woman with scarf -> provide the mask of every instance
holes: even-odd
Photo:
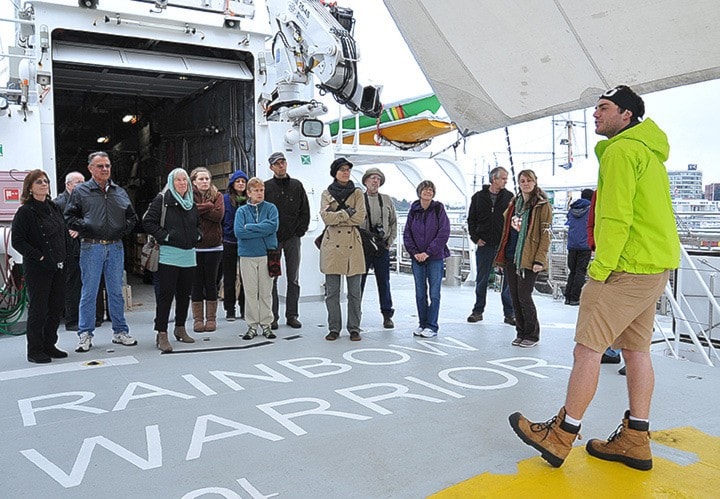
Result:
[[[416,191],[419,199],[413,202],[409,211],[403,235],[404,246],[410,255],[415,287],[415,295],[419,324],[413,335],[428,338],[437,336],[441,289],[444,261],[451,254],[447,245],[450,234],[450,223],[443,204],[434,200],[435,192],[435,184],[427,179],[418,184]]]
[[[185,324],[187,318],[196,260],[195,248],[200,238],[200,219],[193,198],[193,192],[188,174],[181,168],[176,168],[170,172],[166,186],[152,202],[143,219],[143,226],[146,232],[154,237],[160,245],[158,272],[159,278],[159,294],[156,305],[155,327],[156,333],[156,346],[163,352],[171,352],[173,349],[168,340],[168,321],[173,298],[175,299],[175,319],[174,336],[179,342],[194,343],[194,339],[187,334]]]
[[[226,321],[231,322],[236,320],[236,300],[239,306],[239,317],[244,319],[244,294],[238,266],[238,243],[234,231],[236,210],[247,202],[246,186],[248,177],[242,170],[237,170],[230,177],[224,198],[224,214],[222,226],[223,230],[223,251],[222,262],[223,284],[223,300],[226,313]]]
[[[44,171],[37,169],[29,172],[24,179],[21,197],[21,204],[14,217],[12,224],[12,245],[23,257],[23,266],[26,288],[29,301],[26,332],[27,350],[27,361],[34,363],[48,363],[55,359],[64,358],[69,355],[55,347],[58,339],[57,331],[64,305],[65,280],[63,267],[66,260],[67,232],[62,214],[50,196],[50,181]]]
[[[551,238],[552,208],[545,193],[537,185],[537,178],[533,170],[522,170],[518,176],[518,183],[521,192],[510,203],[504,215],[505,221],[503,235],[496,258],[496,264],[504,267],[516,316],[516,338],[512,341],[512,345],[527,348],[534,347],[539,341],[540,328],[532,295],[538,274],[547,267],[547,255]]]
[[[218,289],[217,278],[223,251],[222,236],[223,232],[222,222],[225,209],[222,195],[212,182],[212,177],[209,170],[203,166],[193,169],[190,175],[192,183],[194,199],[200,220],[200,229],[202,237],[196,248],[197,265],[194,274],[194,279],[191,294],[193,321],[193,332],[211,332],[216,330],[216,320]]]
[[[335,181],[322,193],[320,215],[326,226],[320,247],[320,271],[325,274],[326,296],[325,300],[328,316],[328,333],[324,339],[334,341],[339,337],[342,326],[342,316],[340,300],[341,276],[346,276],[347,288],[347,321],[346,326],[352,341],[360,341],[361,301],[362,297],[361,288],[362,276],[366,271],[362,241],[358,228],[365,221],[366,211],[362,190],[358,189],[350,179],[350,171],[354,165],[341,156],[331,163],[330,172]]]

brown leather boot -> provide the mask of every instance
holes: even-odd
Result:
[[[177,340],[186,343],[193,343],[196,341],[192,337],[188,335],[185,326],[176,326],[174,329],[174,335]]]
[[[156,336],[156,347],[164,353],[168,353],[173,351],[172,347],[168,340],[168,336],[167,332],[158,332]]]
[[[193,321],[193,332],[205,332],[204,315],[204,302],[191,302],[192,307]]]
[[[650,434],[647,423],[629,421],[629,409],[625,414],[622,423],[606,441],[592,439],[587,442],[586,449],[589,454],[600,459],[619,462],[635,469],[646,471],[652,469],[652,455],[650,445]]]
[[[509,420],[513,429],[520,439],[540,452],[542,457],[554,467],[560,467],[572,449],[572,445],[576,438],[580,438],[579,429],[567,424],[564,420],[566,412],[564,406],[555,417],[543,423],[534,423],[529,421],[518,412],[510,415]]]
[[[206,301],[206,320],[204,330],[207,332],[211,332],[216,330],[217,326],[217,303],[216,299],[215,301]]]

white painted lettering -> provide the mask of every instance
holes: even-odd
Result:
[[[463,395],[458,393],[439,386],[423,380],[408,375],[405,379],[412,382],[416,383],[439,392],[450,396],[454,398],[460,399],[466,397]]]
[[[218,393],[201,381],[195,376],[191,374],[187,374],[182,376],[186,381],[203,394],[207,396],[216,395]]]
[[[377,348],[366,348],[362,349],[358,349],[346,352],[343,354],[343,358],[348,361],[363,365],[373,365],[377,366],[382,365],[392,365],[404,363],[410,361],[410,356],[403,352],[399,352],[394,350]],[[369,361],[357,359],[355,356],[360,353],[364,353],[365,352],[378,352],[389,353],[398,356],[398,360],[378,361]]]
[[[80,405],[96,397],[94,392],[76,391],[74,392],[66,392],[46,395],[23,399],[18,400],[18,405],[23,421],[23,426],[32,426],[37,424],[35,416],[35,413],[57,409],[62,409],[73,410],[95,414],[101,414],[109,412],[99,408]],[[64,397],[69,397],[72,396],[77,396],[81,398],[73,401],[47,406],[33,408],[33,402],[55,398]]]
[[[162,396],[171,396],[187,400],[196,398],[193,396],[169,390],[153,385],[141,382],[131,382],[126,388],[112,410],[117,411],[124,410],[130,401],[146,398]],[[149,392],[135,395],[134,393],[137,388],[144,388]]]
[[[205,488],[194,490],[183,495],[181,499],[196,499],[205,495],[221,496],[226,499],[242,499],[242,496],[234,491],[223,487],[205,487]],[[245,478],[241,478],[236,480],[239,485],[254,499],[267,499],[278,496],[280,493],[273,493],[268,495],[264,495]]]
[[[256,364],[254,367],[268,375],[264,376],[262,375],[223,371],[210,371],[209,374],[215,377],[234,391],[240,391],[245,389],[243,387],[231,379],[232,378],[256,379],[257,380],[284,383],[290,383],[292,380],[279,372],[263,364]]]
[[[279,361],[278,363],[308,378],[316,378],[344,373],[350,370],[352,366],[341,363],[335,363],[330,359],[319,357],[306,357]],[[297,365],[305,362],[309,363],[302,365]]]
[[[89,465],[95,446],[103,447],[119,457],[127,461],[142,470],[157,468],[162,466],[162,449],[158,425],[153,425],[145,427],[146,435],[148,459],[144,459],[116,443],[102,436],[97,436],[84,439],[83,443],[70,473],[67,474],[35,449],[20,450],[20,453],[65,488],[75,487],[81,484]]]
[[[438,375],[442,380],[447,382],[447,383],[466,388],[480,390],[493,390],[511,387],[518,383],[518,379],[514,376],[499,370],[488,368],[470,366],[468,367],[461,367],[448,369],[441,371]],[[505,382],[500,384],[486,385],[477,385],[458,381],[452,378],[451,374],[464,371],[479,371],[493,373],[505,378]]]
[[[373,383],[342,389],[336,390],[337,393],[366,407],[382,415],[394,414],[390,411],[374,402],[396,398],[408,398],[441,404],[444,400],[426,396],[409,393],[409,388],[403,385],[392,383]],[[379,388],[381,387],[394,389],[391,392],[371,397],[360,397],[353,392],[358,391]]]
[[[211,414],[199,416],[196,421],[191,440],[186,457],[187,461],[196,459],[200,457],[204,443],[249,434],[271,441],[278,441],[283,439],[284,437],[247,425]],[[212,422],[234,429],[230,431],[209,435],[207,433],[208,422]]]
[[[534,377],[544,379],[548,377],[548,376],[529,371],[540,368],[550,368],[571,370],[571,366],[567,366],[548,364],[545,360],[536,358],[524,357],[515,357],[510,358],[487,361],[490,364],[503,368],[514,371]],[[509,363],[519,361],[528,361],[532,363],[520,366],[515,366]]]
[[[258,405],[257,408],[264,412],[291,432],[297,436],[306,434],[307,432],[290,420],[299,417],[313,415],[321,415],[345,418],[356,420],[364,420],[371,419],[371,417],[362,415],[338,411],[328,410],[331,404],[324,400],[316,398],[295,398],[286,400]],[[316,407],[309,409],[287,414],[282,414],[273,408],[296,403],[311,403],[316,404]]]
[[[424,347],[422,349],[409,347],[407,346],[390,344],[390,347],[398,348],[425,354],[444,356],[449,354],[437,347],[444,347],[458,349],[466,351],[477,351],[477,348],[473,347],[451,337],[445,337],[443,341],[454,343],[454,346],[440,341],[416,340],[416,343]]]

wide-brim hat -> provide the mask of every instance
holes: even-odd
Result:
[[[364,185],[367,178],[373,175],[378,175],[380,178],[380,186],[384,185],[386,179],[384,174],[379,168],[373,167],[365,171],[362,178],[362,184]]]

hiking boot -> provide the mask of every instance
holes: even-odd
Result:
[[[77,347],[75,351],[79,353],[89,351],[92,346],[92,337],[89,332],[84,332],[79,335],[79,342]]]
[[[467,322],[471,323],[475,323],[483,320],[483,316],[482,313],[478,313],[472,312],[467,318]]]
[[[540,452],[543,459],[555,467],[560,467],[570,452],[575,438],[581,438],[579,434],[579,428],[565,423],[565,408],[563,407],[555,417],[543,423],[535,423],[531,422],[517,412],[509,416],[509,421],[511,426],[520,439]]]
[[[591,438],[586,445],[586,450],[590,455],[603,460],[619,462],[638,470],[646,471],[652,469],[652,457],[650,445],[650,435],[648,422],[629,421],[629,409],[625,413],[622,423],[606,441]]]
[[[254,327],[250,326],[242,338],[244,340],[250,340],[257,336],[257,331]]]
[[[119,344],[126,346],[132,346],[137,345],[137,340],[131,336],[126,332],[113,333],[112,343]]]
[[[275,339],[276,335],[272,330],[271,326],[267,325],[261,325],[263,337],[264,336],[268,339]]]

